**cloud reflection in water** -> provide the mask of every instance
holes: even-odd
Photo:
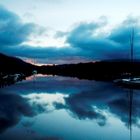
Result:
[[[35,114],[31,107],[27,102],[25,99],[18,95],[12,94],[2,94],[1,92],[0,97],[0,133],[4,132],[4,131],[10,127],[11,127],[17,124],[20,120],[22,116],[33,117]]]
[[[36,88],[38,88],[37,92],[34,91],[34,87],[32,83],[33,81],[24,82],[10,87],[5,88],[0,95],[0,132],[3,132],[9,128],[16,125],[20,121],[23,116],[29,117],[38,116],[43,113],[50,113],[61,110],[61,109],[66,110],[69,116],[70,116],[74,119],[82,120],[94,120],[100,127],[105,127],[110,117],[119,119],[124,126],[128,127],[129,119],[129,102],[130,104],[129,97],[129,91],[118,87],[110,83],[82,80],[74,79],[70,78],[54,77],[45,78],[41,77],[37,77],[35,83]],[[135,90],[134,93],[132,109],[132,124],[138,128],[140,127],[140,101],[139,103],[140,97],[139,90]],[[7,89],[8,91],[13,88],[12,92],[19,93],[20,91],[23,87],[27,90],[25,94],[5,94]],[[55,116],[58,117],[60,116]],[[70,122],[65,122],[68,123]]]
[[[68,97],[69,95],[57,93],[56,94],[42,93],[38,94],[36,93],[32,93],[27,95],[22,95],[22,97],[28,100],[28,102],[30,105],[37,113],[48,112],[55,110],[55,104],[60,104],[64,106],[65,104],[65,97]]]

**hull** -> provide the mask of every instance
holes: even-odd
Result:
[[[125,78],[127,79],[120,79],[114,80],[114,84],[115,83],[123,87],[135,89],[135,88],[139,89],[138,88],[140,89],[140,78],[131,78],[133,79],[129,78]]]

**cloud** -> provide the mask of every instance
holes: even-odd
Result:
[[[5,7],[0,6],[0,43],[1,47],[9,46],[18,45],[22,43],[27,40],[28,40],[29,35],[30,35],[35,27],[35,25],[31,23],[22,23],[22,22],[19,17],[15,14],[11,12],[4,8]]]
[[[133,27],[135,28],[135,48],[138,48],[139,42],[140,29],[139,22],[137,18],[128,17],[128,18],[119,25],[111,30],[109,34],[109,31],[107,32],[102,35],[97,33],[97,30],[103,30],[104,24],[105,23],[101,24],[100,22],[95,24],[96,23],[84,23],[80,24],[70,32],[67,39],[67,43],[71,44],[73,47],[81,49],[81,51],[83,54],[83,56],[88,57],[92,59],[114,59],[129,58],[130,42],[130,37]]]
[[[37,61],[41,61],[43,63],[71,63],[83,61],[90,61],[98,59],[100,60],[109,59],[116,59],[129,58],[130,54],[130,37],[133,26],[135,29],[135,42],[134,54],[135,58],[140,58],[140,48],[139,50],[140,42],[139,40],[140,36],[140,30],[139,19],[132,17],[128,17],[121,23],[115,27],[109,30],[106,29],[109,25],[106,17],[99,18],[99,20],[91,22],[81,22],[78,24],[73,26],[73,28],[68,31],[63,32],[61,31],[56,32],[54,38],[58,39],[59,38],[66,38],[64,46],[60,47],[54,46],[37,46],[25,45],[26,41],[26,45],[31,36],[34,38],[36,38],[42,34],[43,34],[44,28],[41,28],[36,25],[32,23],[23,23],[19,17],[19,16],[8,10],[2,7],[0,7],[0,52],[2,52],[11,55],[22,57],[32,58],[36,58]]]
[[[127,44],[128,46],[130,42],[130,38],[133,27],[135,30],[135,42],[139,41],[138,39],[140,36],[140,27],[138,23],[139,23],[139,20],[136,18],[132,17],[128,17],[127,19],[123,21],[120,25],[113,30],[112,31],[109,37],[109,39],[124,45]]]
[[[135,30],[135,49],[134,47],[135,58],[139,59],[140,58],[139,54],[140,48],[139,50],[140,40],[139,42],[140,34],[140,28],[139,21],[137,18],[129,17],[127,19],[111,30],[102,34],[100,32],[106,28],[107,23],[105,20],[101,20],[96,22],[86,23],[81,23],[76,26],[71,30],[68,32],[58,32],[56,37],[66,37],[66,42],[71,47],[66,47],[58,49],[52,48],[48,48],[44,49],[44,53],[47,52],[51,55],[46,55],[46,56],[50,61],[54,59],[66,60],[68,58],[75,58],[75,62],[77,59],[77,61],[81,59],[82,62],[85,58],[85,60],[90,61],[98,59],[102,60],[103,59],[121,59],[126,58],[124,59],[129,59],[130,53],[130,36],[132,32],[132,29],[134,26]],[[66,64],[70,61],[65,61]],[[42,57],[44,57],[43,54],[42,52]]]
[[[97,29],[101,28],[106,25],[106,21],[102,20],[104,21],[93,22],[89,23],[84,22],[79,24],[73,29],[69,32],[69,34],[67,38],[67,42],[76,47],[84,47],[84,43],[86,46],[86,43],[90,42],[89,43],[94,39],[93,36]]]
[[[59,48],[51,47],[43,48],[45,47],[39,47],[25,46],[21,45],[23,46],[15,46],[12,48],[6,47],[2,49],[5,52],[9,55],[13,55],[16,56],[29,58],[34,59],[36,59],[36,61],[40,61],[42,63],[64,63],[69,62],[65,60],[73,60],[74,63],[75,59],[78,59],[77,54],[78,50],[74,48],[68,47]],[[80,58],[79,60],[81,60]]]

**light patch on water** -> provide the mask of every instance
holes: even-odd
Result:
[[[29,104],[38,112],[49,112],[55,110],[56,107],[55,106],[56,104],[65,105],[65,98],[69,96],[70,95],[68,95],[61,93],[50,94],[48,93],[42,93],[38,94],[36,93],[32,93],[27,95],[22,95],[22,97],[27,99]]]
[[[96,106],[92,106],[92,107],[94,111],[95,112],[103,115],[104,116],[109,117],[110,113],[111,114],[108,110],[109,109],[101,109]]]

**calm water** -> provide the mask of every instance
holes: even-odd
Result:
[[[34,77],[30,77],[25,81],[0,89],[0,140],[131,140],[140,140],[140,90],[133,90],[125,89],[118,87],[112,83],[95,81],[81,80],[74,78],[63,77],[55,76],[56,77],[48,76],[37,75]]]

